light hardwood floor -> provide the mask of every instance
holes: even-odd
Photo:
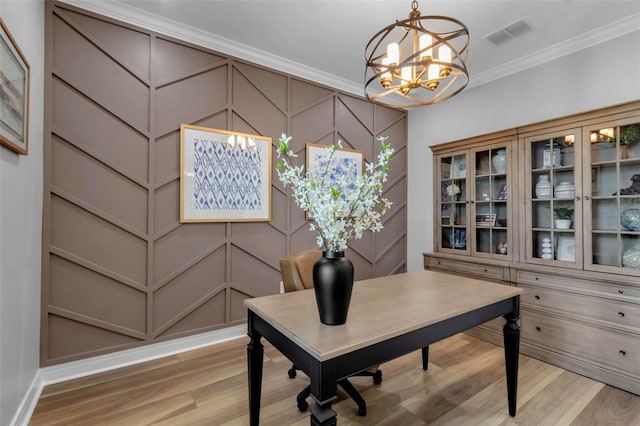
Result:
[[[430,347],[429,371],[422,371],[419,351],[382,365],[383,383],[374,386],[370,378],[352,378],[352,382],[361,392],[367,403],[367,417],[358,417],[355,404],[338,387],[338,400],[334,405],[340,425],[542,425],[640,425],[640,397],[525,356],[520,357],[517,417],[509,418],[507,411],[506,388],[502,348],[460,333]],[[46,387],[43,392],[31,420],[31,425],[248,425],[246,353],[247,337],[146,363]],[[299,413],[294,397],[309,381],[301,372],[295,380],[287,377],[290,362],[265,341],[265,353],[261,421],[263,425],[309,425],[309,412]]]

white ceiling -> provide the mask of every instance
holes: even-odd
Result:
[[[369,39],[382,28],[408,16],[411,0],[118,0],[102,1],[64,0],[70,3],[138,25],[207,46],[215,50],[296,74],[362,95],[364,72],[364,48]],[[634,0],[465,0],[423,1],[418,3],[422,15],[446,15],[460,20],[469,28],[471,41],[467,62],[472,86],[479,85],[589,46],[635,31],[640,49],[640,0]],[[524,17],[534,30],[498,46],[490,43],[485,36]],[[609,64],[615,58],[602,58]]]

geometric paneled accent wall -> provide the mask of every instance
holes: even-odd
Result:
[[[279,258],[290,252],[315,247],[315,234],[309,231],[305,216],[272,173],[272,221],[249,223],[179,223],[179,129],[181,123],[238,131],[272,137],[274,145],[282,132],[289,134],[300,161],[304,160],[305,143],[333,144],[340,138],[346,147],[363,150],[367,161],[372,161],[378,153],[377,136],[388,136],[396,151],[385,195],[394,203],[384,222],[384,231],[353,242],[346,255],[354,262],[357,280],[406,270],[406,163],[407,117],[405,112],[379,107],[351,95],[126,24],[60,3],[46,2],[45,136],[41,364],[49,365],[240,324],[245,321],[244,299],[279,292]]]

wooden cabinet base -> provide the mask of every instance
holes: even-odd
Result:
[[[496,269],[503,270],[504,284],[518,286],[526,290],[522,296],[521,319],[521,353],[616,387],[640,396],[640,324],[637,320],[640,310],[640,285],[627,283],[622,285],[614,275],[606,279],[585,277],[578,270],[573,274],[562,271],[554,274],[550,269],[515,262],[503,264],[487,264],[486,260],[467,257],[463,259],[439,254],[424,254],[425,269],[435,269],[460,275],[479,277],[478,271],[489,271],[483,278],[496,280]],[[502,331],[503,319],[497,319],[468,330],[466,334],[503,346]]]

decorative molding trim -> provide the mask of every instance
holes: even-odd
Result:
[[[71,362],[39,369],[34,378],[28,392],[23,399],[10,425],[15,426],[27,426],[35,408],[44,386],[70,380],[124,367],[149,361],[185,352],[239,338],[246,335],[247,328],[246,324],[240,325],[149,345]]]
[[[625,35],[635,31],[640,31],[640,12],[626,17],[605,26],[600,27],[562,42],[507,63],[498,68],[494,68],[487,71],[470,76],[470,80],[468,88],[480,86],[499,79],[554,60],[602,43]]]
[[[62,0],[61,2],[136,26],[172,37],[228,55],[300,77],[329,87],[360,96],[364,96],[364,88],[362,83],[348,80],[290,60],[214,34],[150,13],[144,13],[137,9],[117,1],[103,1],[95,2],[91,0]]]
[[[283,72],[298,76],[354,95],[363,96],[364,82],[354,82],[254,48],[217,35],[200,30],[154,14],[144,13],[137,9],[117,1],[60,0],[65,3],[96,13],[188,42]],[[478,74],[471,75],[467,89],[480,86],[508,76],[627,34],[640,29],[640,13],[628,16],[613,23],[600,27],[547,48]]]

